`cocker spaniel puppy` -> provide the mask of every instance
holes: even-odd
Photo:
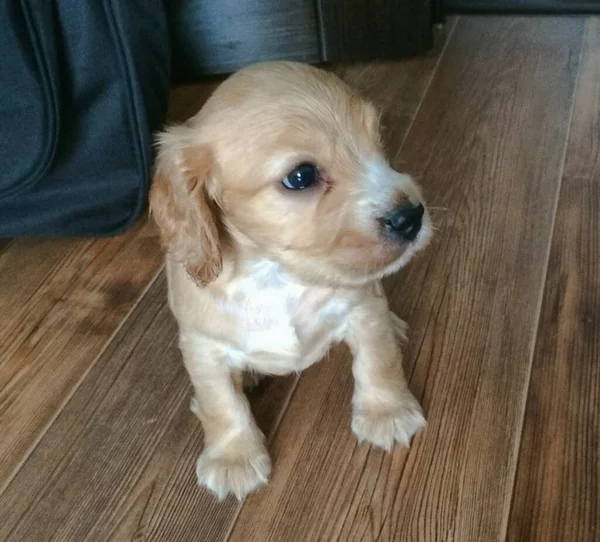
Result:
[[[268,481],[271,466],[264,436],[256,425],[243,390],[244,373],[280,375],[301,371],[322,358],[333,343],[346,341],[353,355],[354,390],[351,428],[358,438],[390,451],[395,441],[405,446],[425,422],[420,407],[406,385],[398,339],[404,334],[405,324],[390,311],[379,279],[403,267],[430,238],[431,224],[420,191],[410,176],[392,170],[381,149],[378,111],[332,74],[301,64],[274,61],[243,69],[226,80],[193,118],[160,134],[156,168],[151,194],[151,207],[165,247],[170,307],[178,322],[183,359],[195,391],[191,406],[204,428],[205,447],[197,462],[197,479],[221,498],[231,492],[241,499]]]

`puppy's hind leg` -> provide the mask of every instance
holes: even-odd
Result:
[[[207,487],[220,499],[231,493],[241,500],[249,493],[267,483],[271,468],[271,463],[265,444],[265,439],[255,422],[241,385],[241,375],[232,374],[221,352],[214,348],[207,349],[202,347],[202,342],[189,333],[182,333],[180,344],[184,361],[194,387],[195,395],[191,403],[191,408],[201,421],[204,431],[205,448],[198,459],[196,469],[199,484]]]

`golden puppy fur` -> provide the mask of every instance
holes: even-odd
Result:
[[[160,134],[155,176],[151,192],[151,207],[166,249],[170,307],[178,322],[183,359],[195,391],[192,408],[204,427],[205,447],[197,462],[197,479],[221,498],[230,492],[241,498],[267,482],[271,467],[264,437],[255,423],[243,391],[242,374],[249,372],[280,375],[304,369],[323,357],[333,342],[346,341],[353,354],[354,391],[352,429],[358,438],[388,450],[397,442],[405,446],[425,422],[419,406],[406,386],[398,340],[404,333],[405,324],[389,311],[379,279],[403,266],[430,238],[431,226],[426,210],[415,239],[400,240],[383,227],[382,218],[399,205],[423,202],[420,191],[411,178],[392,169],[383,155],[379,138],[378,112],[333,75],[305,65],[279,62],[260,64],[241,70],[223,83],[195,117]],[[317,181],[303,190],[290,190],[282,183],[299,164],[308,164]]]

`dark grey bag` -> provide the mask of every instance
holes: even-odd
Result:
[[[108,235],[120,232],[132,224],[146,205],[152,160],[152,132],[160,126],[165,113],[169,87],[169,50],[163,0],[3,0],[0,4],[0,237],[28,235]]]

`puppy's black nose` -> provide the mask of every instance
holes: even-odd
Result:
[[[413,241],[420,231],[422,223],[422,218],[424,214],[424,208],[422,204],[404,203],[395,208],[382,219],[382,221],[386,229],[406,241]]]

